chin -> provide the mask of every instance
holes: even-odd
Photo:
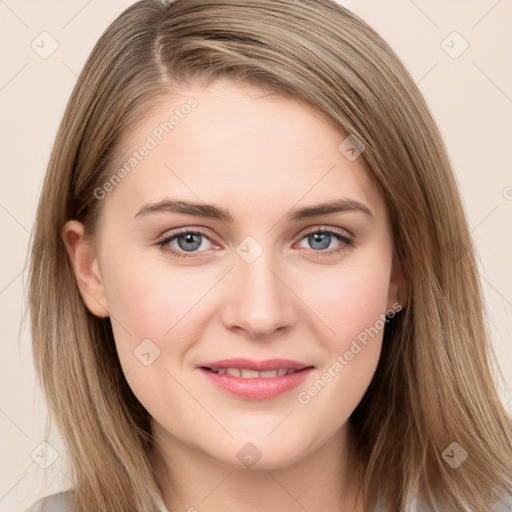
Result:
[[[210,456],[222,463],[233,468],[251,470],[275,470],[284,469],[296,463],[304,456],[306,447],[301,445],[295,444],[286,446],[277,438],[272,442],[265,440],[260,440],[239,442],[235,442],[234,451],[228,448],[219,453],[214,453],[210,452]]]

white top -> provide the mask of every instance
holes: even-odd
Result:
[[[42,498],[29,507],[25,512],[72,512],[73,500],[73,491],[69,490],[55,494]],[[160,500],[159,509],[160,512],[169,512],[162,500]]]
[[[24,512],[72,512],[72,497],[73,491],[71,490],[48,496],[39,500]],[[512,494],[511,497],[501,501],[490,512],[512,512]],[[444,509],[437,508],[433,509],[428,509],[425,507],[421,507],[418,503],[414,503],[408,508],[408,512],[448,512]],[[160,500],[159,509],[160,512],[169,512],[162,500]],[[383,507],[377,506],[374,512],[386,512]]]

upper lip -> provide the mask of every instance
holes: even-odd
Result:
[[[281,369],[291,369],[300,370],[313,366],[299,362],[287,359],[270,359],[259,361],[243,358],[234,358],[232,359],[227,359],[211,362],[207,362],[203,364],[199,365],[199,367],[214,369],[225,368],[229,368],[248,369],[258,371],[265,371]]]

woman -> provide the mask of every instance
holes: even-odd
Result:
[[[362,20],[331,0],[173,1],[142,0],[125,11],[100,38],[78,79],[57,136],[39,204],[31,254],[30,307],[36,368],[57,425],[66,436],[74,489],[34,505],[34,509],[134,511],[174,510],[330,510],[335,511],[506,510],[511,488],[512,423],[501,405],[490,370],[492,354],[483,319],[483,303],[472,244],[452,171],[438,130],[411,77],[388,45]]]

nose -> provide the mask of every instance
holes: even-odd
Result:
[[[227,329],[241,331],[250,338],[268,338],[278,331],[282,333],[295,324],[297,320],[296,304],[297,300],[293,292],[293,283],[287,281],[285,274],[275,259],[270,258],[269,251],[265,251],[254,262],[248,263],[241,258],[237,258],[230,277],[231,281],[227,286],[232,288],[229,294],[229,301],[224,304],[223,317],[223,322]]]

